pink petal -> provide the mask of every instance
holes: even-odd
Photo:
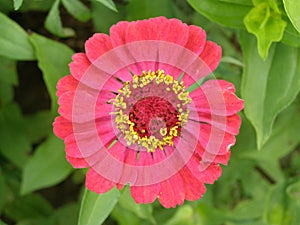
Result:
[[[56,95],[59,96],[60,96],[66,92],[73,90],[76,90],[77,87],[79,82],[70,75],[69,75],[60,79],[57,84],[56,89],[57,87],[57,91]]]
[[[164,17],[153,18],[148,20],[144,20],[138,21],[134,23],[130,23],[129,27],[127,28],[126,37],[126,43],[138,41],[149,40],[158,40],[172,42],[183,46],[186,44],[188,37],[188,26],[177,19],[172,19],[168,20]]]
[[[185,188],[183,180],[179,173],[178,173],[171,177],[167,180],[160,183],[160,191],[158,195],[158,199],[159,201],[165,208],[176,207],[176,205],[182,205],[184,201],[185,197]]]
[[[189,35],[188,40],[185,46],[188,49],[192,51],[198,55],[203,51],[206,41],[206,32],[201,28],[197,26],[191,25],[187,28],[189,28]]]
[[[79,81],[83,78],[82,77],[86,72],[91,65],[91,63],[87,57],[86,54],[82,53],[77,53],[72,56],[72,60],[73,60],[69,65],[72,76]]]
[[[152,184],[154,185],[142,186],[131,186],[130,188],[131,194],[136,203],[140,203],[145,204],[154,202],[160,190],[160,184]]]
[[[190,97],[191,97],[199,113],[205,113],[218,115],[225,116],[230,116],[235,114],[242,110],[244,106],[244,100],[240,99],[232,92],[233,90],[232,86],[227,83],[229,82],[221,82],[218,80],[210,80],[206,82],[199,88],[190,93]]]
[[[206,191],[206,189],[204,183],[199,181],[191,172],[188,168],[188,167],[185,166],[180,172],[180,174],[184,182],[185,190],[185,199],[192,201],[200,199]]]
[[[228,133],[235,135],[237,135],[239,132],[241,121],[240,116],[237,114],[235,114],[231,116],[225,116],[213,115],[213,116],[207,113],[204,113],[201,112],[197,113],[190,113],[189,119],[193,121],[198,123],[201,122],[209,123],[209,124],[214,126],[227,132]]]
[[[125,44],[125,38],[127,30],[128,27],[130,23],[126,21],[120,21],[122,22],[118,22],[115,26],[114,24],[110,29],[110,35],[112,46],[115,47]]]
[[[62,139],[63,139],[74,132],[73,131],[72,123],[68,120],[61,116],[57,116],[59,117],[56,117],[54,122],[53,125],[53,130],[56,136]]]
[[[207,41],[205,46],[200,56],[200,57],[206,64],[210,69],[212,71],[214,71],[217,67],[220,61],[222,54],[222,48],[213,42],[209,41]]]
[[[112,49],[112,45],[110,39],[110,38],[108,35],[99,33],[96,33],[86,41],[85,45],[85,49],[87,57],[91,62],[93,62],[99,58],[102,55]]]
[[[216,155],[221,155],[225,154],[229,151],[230,147],[234,145],[236,140],[234,135],[224,132],[224,131],[217,128],[211,128],[213,127],[207,124],[202,124],[200,130],[200,136],[199,141],[203,148],[210,153]]]
[[[75,158],[68,156],[66,156],[67,161],[74,167],[72,168],[85,168],[89,167],[89,165],[86,161],[85,159],[81,158]]]
[[[110,190],[114,187],[115,183],[109,180],[108,180],[99,174],[94,170],[91,168],[90,168],[87,173],[86,176],[86,187],[90,190],[97,193],[97,194],[101,194],[106,192]]]

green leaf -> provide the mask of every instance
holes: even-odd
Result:
[[[0,221],[0,225],[8,225],[1,220]]]
[[[296,30],[300,33],[300,13],[299,15],[300,9],[300,1],[298,0],[283,0],[285,10],[289,18]]]
[[[31,149],[30,144],[26,136],[25,129],[24,120],[22,116],[21,112],[19,108],[16,104],[12,104],[4,106],[0,111],[0,152],[7,158],[16,165],[21,168],[23,167],[26,162],[28,158],[28,154]]]
[[[38,66],[42,71],[44,80],[51,98],[51,109],[53,113],[57,113],[57,106],[56,85],[58,80],[64,76],[69,74],[68,64],[71,60],[71,56],[75,53],[69,47],[65,45],[52,40],[34,33],[32,34],[30,39],[34,46],[35,47],[38,61]]]
[[[24,118],[25,120],[26,132],[27,136],[31,143],[37,143],[49,135],[50,131],[51,133],[53,128],[52,125],[53,119],[54,119],[52,114],[48,111],[41,111],[37,113],[28,115]]]
[[[300,48],[300,34],[294,27],[288,19],[287,24],[282,40],[282,42],[286,44],[287,45],[298,48],[299,46]]]
[[[81,204],[81,208],[80,209],[78,225],[101,225],[111,212],[118,201],[118,200],[120,196],[120,192],[115,188],[113,188],[113,189],[106,193],[102,194],[98,194],[90,191],[86,189],[85,190]]]
[[[91,17],[91,13],[89,9],[81,2],[78,0],[62,0],[62,2],[65,7],[70,14],[74,17],[80,21],[84,22],[88,21]]]
[[[172,11],[172,1],[168,0],[160,1],[162,0],[146,0],[142,1],[138,0],[131,0],[127,7],[126,6],[128,13],[127,19],[129,20],[133,20],[146,19],[152,17],[162,16],[171,17],[173,16]]]
[[[2,171],[0,167],[0,215],[2,214],[2,210],[7,200],[7,188],[4,176]]]
[[[300,177],[297,177],[299,178],[289,185],[286,190],[287,195],[293,200],[295,200],[299,205],[300,207]]]
[[[46,20],[45,21],[45,26],[47,30],[48,30],[59,37],[68,37],[76,35],[72,29],[63,28],[63,27],[60,16],[59,8],[60,0],[56,0],[53,4],[50,11],[47,16]]]
[[[53,214],[52,218],[56,221],[55,225],[66,225],[68,224],[75,225],[77,222],[78,221],[79,205],[78,203],[71,203],[64,205],[56,210]]]
[[[53,210],[49,202],[44,198],[40,195],[36,194],[32,194],[30,195],[29,195],[17,198],[17,199],[9,204],[5,209],[5,215],[11,219],[15,221],[20,221],[18,220],[37,218],[50,216]]]
[[[249,33],[253,33],[256,37],[258,42],[258,50],[259,54],[263,59],[267,59],[269,49],[272,43],[273,42],[277,42],[281,40],[286,26],[286,22],[282,19],[280,14],[274,10],[266,3],[260,3],[253,8],[247,15],[244,20],[245,25]]]
[[[189,205],[185,205],[179,208],[178,209],[173,217],[168,220],[165,224],[166,225],[179,225],[183,224],[188,225],[192,225],[194,224],[193,215],[193,208]]]
[[[72,170],[71,166],[68,163],[65,158],[65,153],[64,149],[65,147],[63,141],[57,138],[52,134],[51,134],[45,142],[40,145],[36,150],[34,154],[27,163],[24,168],[23,174],[23,178],[21,188],[21,193],[26,194],[39,189],[51,186],[60,182],[66,178],[70,174]]]
[[[253,6],[251,0],[241,0],[243,1],[235,0],[225,0],[227,1],[221,0],[188,0],[189,4],[198,12],[213,21],[226,26],[234,28],[244,28],[243,19],[252,8]]]
[[[278,113],[288,106],[296,97],[300,89],[300,50],[281,44],[274,45],[270,50],[269,56],[264,62],[255,50],[256,43],[253,37],[245,33],[241,33],[240,40],[244,56],[244,62],[245,66],[242,83],[242,97],[245,101],[245,113],[247,117],[253,125],[256,131],[257,137],[257,143],[259,150],[268,139],[271,133],[274,121]]]
[[[141,223],[141,219],[135,214],[131,211],[129,211],[125,209],[117,204],[114,208],[111,214],[110,214],[113,218],[113,219],[117,221],[118,225],[129,225],[127,224],[134,225],[140,225]]]
[[[128,12],[125,12],[125,7],[120,5],[119,12],[116,12],[109,9],[103,5],[95,1],[92,1],[92,14],[93,22],[97,31],[105,33],[109,33],[109,30],[111,26],[121,20],[125,20],[125,14]],[[105,20],[102,19],[105,18]]]
[[[118,12],[118,11],[115,4],[112,0],[93,0],[102,4],[108,8],[116,12]]]
[[[18,85],[18,79],[16,65],[16,61],[4,57],[0,57],[0,108],[2,107],[1,106],[9,103],[12,102],[14,96],[14,92],[13,87],[14,86]]]
[[[29,40],[28,35],[18,24],[0,12],[0,25],[1,29],[0,36],[0,56],[2,56],[17,60],[31,60],[35,59],[35,53],[33,48]]]
[[[131,195],[130,190],[127,186],[122,192],[122,194],[119,200],[119,205],[125,209],[132,212],[140,218],[143,219],[151,220],[153,221],[154,219],[152,215],[152,206],[148,204],[149,205],[141,204],[137,204],[133,199]]]
[[[14,0],[14,9],[17,10],[22,6],[23,2],[23,0]]]

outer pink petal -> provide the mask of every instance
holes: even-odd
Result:
[[[180,174],[178,173],[177,173],[165,181],[160,183],[161,188],[158,197],[159,202],[165,207],[168,208],[172,207],[176,207],[176,205],[182,205],[184,201],[185,197],[185,188],[183,180]]]
[[[212,115],[207,113],[200,112],[196,114],[198,115],[193,115],[191,112],[189,119],[196,122],[204,122],[214,126],[227,132],[228,133],[235,135],[236,135],[240,132],[239,131],[241,124],[241,120],[239,115],[237,114],[235,114],[231,116],[222,116],[214,115],[213,120],[212,119]]]
[[[230,158],[231,152],[229,151],[225,154],[221,155],[218,155],[212,154],[204,150],[204,149],[199,142],[196,148],[196,153],[194,154],[199,155],[199,156],[203,161],[210,162],[214,163],[219,164],[227,165]]]
[[[192,25],[188,27],[189,29],[189,35],[188,40],[185,46],[188,49],[194,52],[195,54],[200,55],[204,48],[206,41],[206,32],[201,28],[197,26]]]
[[[110,181],[103,177],[94,170],[95,169],[90,168],[87,173],[86,176],[86,187],[90,190],[99,194],[105,193],[113,188],[115,184],[114,182]]]
[[[82,53],[77,53],[72,56],[72,60],[73,60],[69,65],[72,76],[79,81],[81,80],[83,76],[89,68],[91,64],[91,63],[87,57],[86,54]]]
[[[172,19],[168,20],[164,17],[153,18],[148,20],[144,20],[138,21],[134,23],[130,23],[129,27],[127,28],[126,39],[126,43],[137,41],[150,40],[158,40],[172,42],[183,46],[186,44],[188,37],[188,26],[177,19]]]
[[[196,200],[201,198],[206,191],[206,189],[204,183],[199,181],[191,172],[188,168],[188,167],[185,166],[180,172],[182,178],[183,178],[185,189],[185,199],[192,201]]]
[[[244,101],[236,96],[233,92],[234,89],[232,87],[228,82],[222,82],[214,80],[210,80],[205,82],[201,87],[190,93],[190,97],[191,97],[199,113],[206,113],[211,114],[213,113],[217,115],[226,116],[230,116],[235,114],[243,109],[244,105]],[[207,96],[208,94],[212,96],[224,96],[217,99],[215,98],[208,101]]]
[[[145,204],[154,202],[157,197],[160,190],[160,184],[152,184],[154,185],[142,186],[131,186],[130,188],[131,194],[133,198],[137,203],[141,203]]]
[[[90,166],[86,161],[85,159],[81,158],[75,158],[68,156],[66,156],[67,161],[75,168],[86,168]]]
[[[234,135],[224,132],[224,131],[217,128],[212,129],[212,126],[211,126],[207,124],[202,124],[200,130],[200,135],[199,141],[205,150],[210,152],[209,153],[217,155],[223,155],[227,153],[229,151],[230,147],[234,145],[236,140]],[[210,144],[210,146],[213,146],[217,148],[213,149],[207,149],[208,143],[215,141],[211,138],[216,138],[215,142],[220,142],[218,143],[214,143],[214,145]]]
[[[85,46],[86,55],[91,62],[93,62],[99,58],[102,55],[112,49],[112,45],[109,36],[105,34],[96,33],[86,41]]]
[[[114,24],[110,29],[110,35],[112,46],[115,47],[125,44],[125,38],[127,30],[128,27],[130,23],[126,21],[120,21],[122,22],[118,22],[115,26]],[[133,23],[135,22],[130,22]]]
[[[56,87],[57,89],[57,96],[60,96],[66,92],[73,90],[76,90],[77,87],[79,82],[70,75],[64,77],[59,80]]]
[[[200,57],[213,72],[217,67],[220,61],[222,54],[222,48],[215,43],[210,41],[207,41],[205,46],[200,56]]]
[[[57,116],[59,117],[56,117],[54,123],[53,122],[54,131],[55,135],[60,138],[63,139],[74,132],[73,131],[72,123],[68,120],[61,116]]]

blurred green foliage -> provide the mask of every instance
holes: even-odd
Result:
[[[299,96],[300,84],[300,63],[299,2],[294,0],[190,0],[92,0],[88,1],[74,0],[1,0],[0,5],[0,202],[0,225],[12,224],[23,225],[98,225],[103,223],[107,225],[119,224],[166,225],[196,224],[201,225],[300,225],[300,100]],[[207,185],[207,192],[201,200],[186,203],[174,209],[165,209],[157,203],[146,205],[139,205],[134,202],[127,187],[120,192],[115,189],[103,195],[98,195],[84,189],[84,171],[74,171],[64,158],[64,143],[52,134],[52,123],[57,111],[56,83],[62,77],[68,74],[68,65],[74,52],[83,48],[85,39],[74,45],[75,40],[85,37],[85,31],[108,33],[111,25],[121,20],[134,20],[154,17],[160,15],[178,18],[189,24],[199,25],[206,30],[208,38],[218,43],[223,49],[223,57],[215,74],[216,78],[224,79],[234,83],[238,93],[245,101],[245,109],[241,114],[243,122],[236,144],[232,149],[232,155],[229,165],[223,168],[223,176],[213,185]],[[29,100],[35,107],[29,109],[26,104]],[[33,67],[34,74],[27,66]],[[25,91],[32,89],[32,94]]]

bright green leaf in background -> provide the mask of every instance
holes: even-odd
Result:
[[[114,2],[112,1],[114,0],[92,0],[98,2],[102,4],[108,8],[116,12],[118,12],[118,11]]]
[[[26,194],[39,189],[51,186],[60,182],[63,180],[71,173],[72,169],[69,163],[66,161],[64,148],[65,148],[63,141],[59,139],[52,134],[48,138],[48,139],[37,148],[33,156],[30,158],[25,166],[23,173],[23,178],[21,190],[22,194]]]
[[[75,34],[73,30],[69,28],[64,28],[62,24],[59,10],[60,0],[55,0],[55,1],[52,6],[50,12],[49,12],[45,21],[45,28],[51,32],[59,37],[67,37],[74,36]]]
[[[68,65],[71,60],[71,56],[75,53],[69,47],[65,45],[39,35],[35,33],[31,35],[30,39],[36,49],[36,53],[38,61],[38,67],[42,70],[44,79],[51,98],[51,108],[53,113],[57,113],[57,102],[56,89],[56,85],[59,79],[69,74],[69,70]]]
[[[296,97],[300,89],[300,50],[281,44],[274,45],[270,50],[269,56],[264,62],[259,56],[256,50],[256,41],[248,34],[242,33],[240,40],[244,56],[244,63],[245,65],[242,84],[242,96],[245,101],[245,113],[247,117],[253,125],[257,134],[257,142],[258,148],[261,148],[268,139],[271,133],[273,124],[277,114],[289,105]]]
[[[15,221],[19,221],[27,219],[39,218],[44,217],[51,215],[53,209],[52,208],[50,204],[41,195],[35,194],[29,194],[31,195],[24,196],[15,201],[12,202],[6,207],[5,212],[6,216],[7,216]]]
[[[253,5],[251,0],[194,0],[188,0],[191,6],[198,12],[202,14],[211,20],[218,23],[229,27],[236,28],[244,28],[243,19],[251,9]]]
[[[111,212],[118,201],[118,200],[120,196],[120,192],[115,187],[111,190],[103,194],[98,194],[85,189],[81,204],[81,209],[80,209],[78,225],[101,225]]]
[[[272,43],[273,42],[277,42],[282,39],[286,23],[282,18],[279,10],[276,5],[273,7],[266,2],[261,2],[254,7],[247,15],[244,19],[244,22],[248,32],[253,33],[257,37],[258,45],[258,50],[259,54],[263,59],[267,59],[269,49]]]
[[[128,13],[127,19],[130,20],[147,19],[145,18],[161,16],[172,17],[172,1],[168,0],[160,1],[162,0],[142,0],[144,1],[136,0],[131,0],[126,9],[127,9]]]
[[[24,119],[19,108],[17,104],[10,104],[0,109],[0,152],[8,159],[20,168],[23,168],[28,158],[28,154],[31,149],[30,143],[26,136]]]
[[[0,36],[0,56],[2,56],[17,60],[31,60],[35,59],[34,49],[33,48],[29,40],[28,35],[18,24],[0,12],[0,25],[1,29]]]
[[[14,0],[14,9],[17,10],[22,6],[23,2],[23,0]]]
[[[284,7],[289,18],[292,23],[298,32],[300,33],[300,1],[298,0],[283,0],[284,6]]]
[[[62,2],[64,6],[67,10],[72,16],[80,21],[84,22],[88,21],[91,17],[91,13],[90,11],[81,1],[77,0],[62,0]]]
[[[282,40],[283,43],[289,45],[289,46],[299,48],[300,46],[300,34],[294,27],[288,19],[286,19],[287,23],[287,24]]]

